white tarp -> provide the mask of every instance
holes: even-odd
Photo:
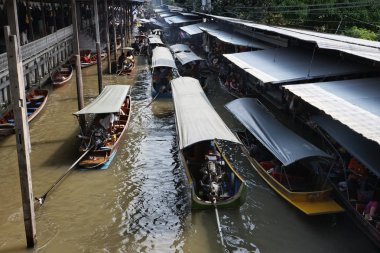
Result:
[[[148,36],[149,43],[152,44],[158,44],[162,45],[164,44],[161,39],[160,36],[152,34]]]
[[[191,50],[189,46],[184,44],[176,44],[174,45],[173,45],[169,47],[172,52],[175,53],[183,52],[184,51],[191,52]]]
[[[234,45],[243,46],[254,48],[261,49],[271,48],[272,47],[261,42],[247,36],[243,35],[239,33],[229,32],[209,27],[205,27],[201,26],[198,28],[203,31],[204,31],[210,35],[215,37],[224,42],[227,43]]]
[[[181,77],[172,80],[171,82],[173,98],[175,109],[176,120],[179,142],[179,148],[183,149],[193,144],[203,141],[218,139],[221,140],[225,140],[241,144],[236,137],[226,125],[215,110],[202,89],[198,80],[190,77]]]
[[[190,35],[194,35],[203,33],[203,31],[199,28],[201,27],[205,28],[203,29],[212,28],[217,29],[218,28],[218,24],[209,22],[202,22],[204,23],[200,23],[184,26],[183,26],[179,28]]]
[[[129,93],[130,87],[129,85],[107,85],[103,90],[99,96],[88,105],[79,111],[74,113],[75,115],[86,114],[91,114],[112,113],[118,113],[121,107],[124,102],[127,95]]]
[[[152,68],[159,67],[166,67],[177,68],[172,54],[168,48],[164,47],[156,47],[152,52]]]
[[[182,65],[184,65],[190,62],[195,61],[199,61],[204,59],[201,58],[191,51],[192,52],[183,52],[175,53],[174,56]]]
[[[375,71],[375,68],[351,61],[345,61],[337,57],[333,57],[322,53],[317,50],[313,55],[313,50],[309,50],[300,48],[278,48],[276,49],[271,49],[239,53],[229,54],[224,54],[223,56],[239,67],[257,78],[264,83],[279,83],[304,80],[317,78],[352,74],[357,73],[365,73]]]
[[[338,81],[315,83],[306,84],[288,85],[283,86],[283,87],[313,106],[321,110],[363,136],[380,144],[380,78],[367,78],[365,79],[359,79]]]

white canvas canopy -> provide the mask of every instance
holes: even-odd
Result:
[[[172,52],[175,53],[183,52],[185,51],[190,52],[191,50],[189,46],[185,44],[176,44],[174,45],[173,45],[169,47]]]
[[[129,85],[107,85],[103,90],[99,96],[88,105],[79,111],[75,112],[74,115],[92,114],[111,113],[118,113],[121,107],[124,102],[127,95],[129,93],[130,87]]]
[[[149,35],[148,38],[150,44],[158,44],[162,45],[164,44],[161,39],[158,35]]]
[[[179,52],[174,55],[177,60],[183,65],[184,65],[190,62],[195,61],[199,61],[204,60],[195,54],[196,53],[190,52]]]
[[[179,142],[179,148],[182,149],[199,142],[216,139],[225,140],[236,143],[240,143],[236,137],[226,125],[215,110],[204,93],[198,80],[190,77],[181,77],[172,80],[171,82],[173,99],[175,108],[176,120]]]
[[[152,58],[152,68],[159,67],[166,67],[177,68],[174,60],[173,56],[168,48],[164,47],[157,47],[151,52],[153,53]]]

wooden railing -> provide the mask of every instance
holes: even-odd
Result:
[[[72,36],[73,31],[72,30],[72,26],[68,26],[68,27],[61,29],[54,33],[44,37],[22,46],[21,49],[22,58],[23,62],[33,57],[34,56],[39,54],[71,36]],[[7,56],[6,53],[2,53],[4,54],[0,54],[0,72],[6,71],[8,68]]]

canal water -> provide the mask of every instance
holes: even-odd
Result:
[[[214,211],[191,211],[189,207],[189,197],[186,190],[184,173],[178,159],[172,101],[151,101],[149,82],[151,77],[145,58],[139,57],[137,67],[130,76],[117,77],[105,75],[104,80],[105,84],[119,83],[132,85],[133,107],[130,125],[114,160],[107,170],[73,170],[69,175],[48,197],[42,207],[36,206],[37,244],[34,250],[26,250],[15,142],[15,136],[10,136],[0,140],[0,252],[52,252],[56,253],[79,252],[158,252],[163,253],[192,252],[196,253],[221,252],[267,252],[272,253],[325,252],[379,252],[346,215],[307,217],[280,198],[263,182],[236,147],[228,147],[237,169],[246,180],[248,187],[247,202],[239,209],[219,211],[225,248],[221,246]],[[32,149],[31,160],[34,196],[38,197],[48,189],[53,182],[63,174],[78,157],[78,124],[73,114],[77,109],[75,77],[69,84],[57,89],[51,89],[46,109],[30,124]],[[232,129],[240,128],[238,124],[222,105],[233,99],[221,89],[211,77],[209,96],[212,103],[221,116]],[[83,70],[84,90],[86,104],[97,96],[97,75],[95,66]]]

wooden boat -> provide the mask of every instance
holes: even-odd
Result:
[[[120,75],[129,75],[131,71],[132,72],[135,67],[135,61],[134,52],[134,48],[130,47],[123,47],[125,48],[121,48],[122,52],[122,55],[119,57],[117,69],[117,74]],[[124,59],[120,59],[120,58],[124,53]]]
[[[168,48],[164,47],[157,47],[153,50],[152,61],[152,84],[151,93],[154,98],[158,97],[163,98],[170,98],[172,95],[170,83],[171,80],[179,76],[175,62],[173,56]]]
[[[97,64],[97,55],[95,51],[95,53],[91,53],[90,51],[90,54],[85,56],[86,57],[81,57],[81,68],[86,68],[94,65]],[[101,61],[102,61],[107,58],[107,53],[103,52],[101,54]]]
[[[28,122],[29,122],[36,117],[45,105],[48,98],[48,90],[40,89],[33,89],[26,93],[27,114]],[[0,136],[4,136],[12,134],[15,132],[14,127],[15,122],[14,119],[13,111],[12,109],[5,112],[0,118]]]
[[[175,59],[176,64],[178,71],[181,76],[189,76],[195,78],[199,80],[204,91],[208,90],[207,89],[207,83],[206,81],[207,77],[210,73],[207,66],[206,61],[194,53],[187,45],[183,44],[176,44],[169,47],[173,54]]]
[[[327,154],[291,131],[274,118],[269,112],[257,99],[249,98],[241,98],[228,103],[225,107],[248,129],[244,132],[237,132],[238,136],[244,145],[243,150],[252,165],[258,173],[268,184],[273,189],[282,197],[305,214],[310,215],[317,215],[343,212],[343,208],[333,200],[330,196],[332,189],[331,185],[327,183],[327,176],[323,177],[324,171],[317,159],[330,159],[331,157]]]
[[[241,144],[225,124],[213,108],[202,89],[198,80],[190,77],[180,77],[171,81],[175,109],[176,123],[180,159],[185,172],[191,196],[191,206],[193,209],[226,208],[237,207],[244,203],[246,197],[247,187],[245,182],[228,160],[219,143],[236,144]]]
[[[71,65],[69,64],[65,64],[63,65],[55,71],[53,73],[51,76],[52,83],[54,87],[60,87],[67,83],[72,77],[73,73],[73,69]]]
[[[364,137],[338,121],[326,115],[313,115],[310,119],[311,124],[318,134],[325,142],[332,152],[343,161],[334,173],[331,173],[330,180],[341,203],[343,204],[348,215],[361,230],[380,248],[380,217],[378,214],[372,217],[366,217],[363,213],[369,201],[374,199],[378,198],[377,186],[380,178],[379,162],[380,146],[375,142]],[[350,189],[347,183],[349,175],[361,178],[361,181],[367,182],[365,191],[360,190],[355,193],[355,189]],[[348,158],[344,159],[341,147],[350,154],[354,155],[358,162],[356,165],[350,165]]]
[[[83,157],[79,163],[79,167],[87,169],[106,169],[109,165],[114,157],[120,144],[120,140],[127,129],[130,118],[131,104],[130,89],[130,85],[110,85],[105,87],[101,94],[90,104],[78,112],[74,113],[75,116],[84,115],[93,118],[91,125],[85,130],[81,128],[81,134],[78,136],[82,139],[79,151],[83,153],[90,149],[90,151]],[[112,124],[107,120],[111,118],[115,119]]]

